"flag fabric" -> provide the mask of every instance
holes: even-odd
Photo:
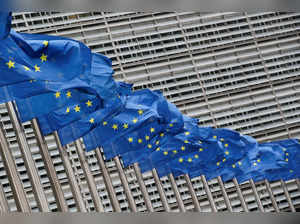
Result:
[[[97,103],[97,105],[101,104],[101,99],[95,95],[87,93],[78,89],[68,89],[53,93],[47,93],[34,96],[19,100],[16,100],[17,108],[18,106],[19,116],[22,122],[30,120],[37,117],[41,118],[44,115],[46,115],[53,111],[57,110],[63,107],[65,110],[69,107],[75,104],[78,104],[82,102],[87,102],[91,100],[94,101],[88,102],[90,108],[93,103]]]
[[[10,12],[0,12],[0,24],[3,24],[0,27],[0,40],[6,38],[8,35],[10,31],[10,27],[12,16]]]
[[[260,144],[249,136],[227,129],[198,126],[198,120],[182,115],[175,105],[167,101],[161,92],[146,89],[137,91],[132,91],[132,84],[121,82],[116,82],[113,77],[112,61],[103,55],[92,53],[90,49],[82,43],[66,38],[35,34],[28,34],[18,33],[10,29],[11,19],[11,13],[0,13],[0,67],[1,71],[0,88],[0,103],[16,100],[21,121],[26,121],[37,118],[44,136],[57,130],[63,146],[82,137],[88,151],[102,146],[107,160],[115,156],[121,156],[125,167],[137,162],[143,172],[156,168],[160,177],[172,173],[175,177],[186,174],[193,178],[204,174],[208,180],[220,176],[225,182],[234,178],[241,182],[251,179],[255,181],[266,179],[271,180],[299,178],[300,174],[300,147],[299,140],[291,139]]]
[[[38,89],[36,81],[32,81],[26,85],[28,85],[28,93],[32,95],[22,99],[23,97],[19,96],[20,99],[16,100],[16,103],[19,109],[20,118],[22,122],[28,121],[35,117],[39,117],[64,106],[68,103],[80,102],[84,99],[88,100],[91,94],[94,94],[98,99],[97,104],[104,101],[107,102],[109,100],[118,98],[117,85],[112,79],[112,74],[113,74],[109,60],[105,56],[98,54],[92,54],[93,59],[91,66],[91,72],[87,74],[84,78],[78,79],[71,82],[56,83],[50,82],[45,83],[42,85],[42,89],[49,89],[48,93],[41,94],[37,95],[33,94],[33,91]],[[94,85],[90,85],[91,82],[98,83]],[[46,105],[42,106],[43,102],[48,102]],[[98,86],[103,85],[102,88]],[[108,89],[104,88],[105,85]],[[24,96],[24,91],[22,93]],[[13,86],[19,85],[17,84]]]
[[[97,147],[113,147],[115,141],[119,138],[137,129],[146,123],[162,119],[154,108],[160,96],[155,93],[148,90],[141,90],[139,91],[132,92],[125,98],[124,106],[123,110],[120,110],[118,114],[114,114],[114,116],[109,117],[105,120],[96,128],[87,135],[83,137],[86,146],[86,150],[91,150]]]
[[[91,53],[89,48],[82,43],[66,38],[42,35],[34,34],[22,34],[11,30],[9,35],[7,37],[0,41],[0,47],[1,51],[0,58],[0,66],[2,79],[0,81],[0,86],[9,85],[32,80],[55,82],[61,82],[76,81],[76,79],[84,78],[90,71],[91,67]]]
[[[84,99],[74,102],[74,101],[69,103],[63,107],[45,115],[37,117],[43,135],[47,135],[64,127],[78,120],[83,119],[87,117],[94,112],[98,110],[103,110],[101,102],[98,98],[93,95],[84,94]]]

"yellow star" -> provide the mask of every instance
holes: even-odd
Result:
[[[66,113],[69,113],[70,112],[70,108],[68,107],[67,106]]]
[[[220,141],[223,142],[224,142],[224,138],[221,138]]]
[[[132,120],[134,124],[138,122],[138,120],[139,119],[135,118]]]
[[[129,140],[128,141],[131,143],[133,142],[133,138],[131,137],[127,139]]]
[[[138,139],[138,143],[140,144],[144,141],[142,139]]]
[[[225,158],[221,161],[225,162],[226,160],[226,158]]]
[[[24,66],[22,67],[26,70],[24,71],[30,71],[30,68],[26,66]]]
[[[107,122],[105,120],[103,123],[103,126],[106,126],[107,124]]]
[[[164,137],[164,133],[162,133],[161,132],[160,137]]]
[[[93,124],[94,122],[94,118],[92,118],[88,121]]]
[[[46,62],[47,60],[47,58],[48,56],[44,54],[42,54],[42,56],[40,58],[42,62]]]
[[[186,143],[186,144],[190,142],[187,140],[185,140],[184,143]]]
[[[282,148],[284,152],[285,151],[288,150],[286,148]]]
[[[67,98],[69,98],[73,95],[72,94],[69,90],[66,94]]]
[[[152,128],[150,130],[151,133],[155,132],[155,130],[156,129]]]
[[[162,154],[167,155],[168,155],[168,152],[166,151]]]
[[[186,137],[187,136],[190,135],[190,132],[185,132]]]
[[[233,166],[231,167],[236,168],[236,165],[234,164],[231,165]]]
[[[176,154],[177,154],[177,150],[173,150],[173,153]]]
[[[74,109],[76,113],[77,112],[80,112],[80,108],[77,104]]]
[[[127,128],[129,127],[127,123],[125,123],[124,125],[123,123],[123,128],[125,129],[129,129]]]
[[[169,123],[169,127],[173,127],[173,126],[172,122],[170,125]]]
[[[49,42],[47,41],[43,41],[43,45],[46,47],[47,47]]]
[[[223,145],[226,147],[228,147],[228,144]]]
[[[9,69],[11,68],[15,68],[15,62],[12,62],[10,59],[9,62],[6,63]]]
[[[145,139],[148,140],[151,138],[149,136],[145,136]]]
[[[260,158],[259,160],[258,158],[257,162],[261,162]]]
[[[203,148],[199,148],[199,152],[202,152],[203,150]]]
[[[56,92],[55,95],[56,98],[59,98],[61,94],[60,92]]]
[[[118,125],[117,124],[113,124],[112,128],[115,130],[119,129],[118,128]]]
[[[202,141],[199,140],[198,143],[201,144],[202,144]]]
[[[293,170],[289,170],[290,173],[293,173]]]
[[[141,115],[145,112],[144,111],[140,109],[138,112],[140,116]]]
[[[181,149],[183,152],[185,150],[185,146],[182,146]]]
[[[188,162],[192,162],[192,158],[188,158]]]
[[[217,162],[216,165],[219,166],[220,164],[220,162]]]
[[[86,103],[87,107],[91,107],[92,105],[92,101],[88,100]]]
[[[252,164],[255,166],[257,166],[257,163],[255,162]]]
[[[239,163],[237,164],[242,165],[242,162],[240,161],[237,162]]]
[[[214,139],[217,139],[217,136],[213,136]]]
[[[160,147],[159,146],[156,150],[156,151],[160,151]]]
[[[160,142],[158,141],[156,141],[156,145],[159,145]]]
[[[287,163],[289,161],[287,157],[285,160]]]
[[[289,156],[289,153],[286,153],[286,156]]]
[[[148,144],[148,148],[151,149],[152,147],[152,145],[150,144]]]
[[[179,158],[179,162],[182,163],[183,162],[183,158]]]
[[[35,72],[40,72],[40,67],[36,65],[33,67],[35,68]]]
[[[196,154],[194,157],[197,159],[200,157]]]
[[[225,154],[228,155],[229,155],[229,151],[225,151]]]

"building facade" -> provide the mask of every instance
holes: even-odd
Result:
[[[16,31],[54,35],[69,37],[83,42],[95,52],[104,54],[112,59],[116,80],[133,83],[135,89],[149,88],[153,90],[161,90],[169,101],[175,104],[186,115],[199,118],[202,126],[212,126],[220,128],[229,128],[251,136],[261,142],[289,138],[300,138],[300,14],[271,12],[253,13],[235,13],[229,12],[219,13],[175,12],[149,13],[129,12],[117,13],[95,12],[58,13],[42,12],[13,13],[13,27]],[[31,175],[25,165],[26,161],[16,137],[16,129],[12,123],[6,105],[0,105],[1,122],[4,129],[7,142],[32,211],[41,211],[36,198],[36,194]],[[23,126],[33,163],[37,170],[50,211],[59,211],[50,179],[31,122],[26,122]],[[79,210],[63,159],[53,135],[48,135],[45,140],[69,211],[74,212]],[[74,144],[70,144],[65,150],[86,211],[95,211],[95,204],[88,181],[79,156]],[[291,180],[284,183],[279,181],[270,184],[273,196],[280,211],[292,211],[291,203],[295,210],[300,210],[300,188],[298,180]],[[259,210],[258,199],[263,206],[264,211],[276,211],[266,182],[255,183],[257,196],[248,182],[240,185],[240,190],[250,212]],[[96,184],[96,188],[105,212],[114,211],[103,177],[103,173],[95,152],[85,153],[85,160]],[[130,211],[124,188],[114,160],[105,162],[112,184],[122,211]],[[124,170],[138,211],[148,211],[133,167]],[[0,179],[10,211],[16,211],[17,207],[8,172],[3,163],[3,157],[0,163]],[[155,211],[163,211],[161,198],[151,172],[142,175]],[[202,211],[211,211],[211,205],[201,178],[194,178],[192,182]],[[208,186],[218,211],[227,211],[223,193],[218,180],[210,180]],[[186,210],[194,210],[194,205],[185,178],[175,179]],[[234,212],[244,210],[236,187],[233,182],[227,182],[225,188]],[[160,180],[172,211],[179,211],[177,200],[169,179],[165,177]]]

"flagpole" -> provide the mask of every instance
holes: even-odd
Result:
[[[152,171],[153,177],[156,184],[157,189],[160,196],[161,201],[164,208],[165,212],[169,212],[171,211],[170,207],[168,203],[168,201],[163,188],[162,184],[155,168],[153,168]]]
[[[257,192],[256,186],[253,180],[254,179],[250,179],[250,184],[255,197],[256,201],[258,205],[258,207],[261,212],[265,212],[264,208],[260,199],[259,195],[258,194],[258,190]]]
[[[117,156],[113,158],[115,163],[116,164],[120,179],[126,195],[128,201],[129,207],[130,208],[132,212],[137,212],[137,208],[131,191],[124,171],[119,158],[118,156]]]
[[[13,192],[13,194],[17,209],[20,212],[24,212],[28,213],[31,212],[31,209],[28,202],[24,188],[17,170],[15,162],[8,145],[7,140],[4,133],[4,130],[2,122],[0,122],[0,151],[2,159],[9,181],[11,187]]]
[[[88,186],[90,190],[90,193],[94,203],[95,209],[98,212],[104,212],[104,208],[101,201],[94,178],[92,175],[87,162],[82,145],[80,141],[81,140],[76,140],[75,143],[75,147],[76,147],[79,158],[84,174],[87,181]]]
[[[275,198],[272,191],[271,186],[268,180],[265,179],[264,181],[268,192],[271,199],[272,204],[275,210],[275,212],[279,213],[280,211],[279,207],[278,206]]]
[[[241,205],[244,211],[245,212],[249,212],[249,210],[247,206],[241,190],[237,180],[236,178],[233,178],[233,182],[237,190],[238,195],[241,202]]]
[[[58,134],[56,130],[53,134],[54,134],[55,140],[63,163],[65,168],[65,171],[69,180],[70,187],[75,201],[76,202],[76,206],[79,212],[87,212],[86,206],[85,206],[82,195],[80,191],[79,187],[74,174],[73,171],[69,158],[66,152],[66,149],[62,147]]]
[[[29,177],[31,182],[35,197],[36,198],[39,209],[43,212],[48,212],[50,211],[48,203],[39,175],[32,156],[31,151],[27,143],[25,134],[22,126],[19,122],[13,102],[7,102],[6,105],[9,115],[13,125],[18,143],[24,159],[25,166],[28,172]]]
[[[214,201],[213,198],[212,194],[209,188],[209,186],[206,179],[204,175],[201,175],[201,180],[204,186],[205,191],[207,195],[209,201],[212,209],[212,212],[216,212],[218,211]]]
[[[112,181],[111,181],[109,173],[106,167],[105,162],[99,147],[95,150],[96,152],[96,157],[100,166],[100,167],[105,185],[114,211],[116,212],[120,212],[122,211],[117,197],[113,187]]]
[[[171,182],[171,185],[174,192],[175,196],[176,197],[179,209],[182,212],[186,212],[186,210],[182,199],[177,185],[176,182],[176,181],[172,173],[168,175]]]
[[[140,189],[142,193],[148,212],[154,212],[153,206],[152,205],[151,200],[150,198],[145,184],[143,178],[141,171],[138,165],[138,163],[134,163],[133,165],[134,169],[137,179],[138,183],[139,183]]]
[[[223,197],[224,197],[224,199],[226,206],[229,211],[229,212],[233,212],[233,209],[227,193],[223,182],[221,177],[219,176],[218,175],[217,179],[221,189]]]
[[[198,197],[197,196],[191,180],[188,174],[185,174],[184,177],[190,193],[191,195],[192,200],[194,205],[194,208],[196,212],[201,212],[201,209],[200,204],[198,200]]]
[[[56,201],[58,209],[58,211],[64,212],[68,212],[69,211],[68,206],[65,199],[63,191],[59,182],[59,180],[57,174],[56,175],[56,170],[52,161],[50,153],[49,153],[47,145],[44,138],[43,137],[40,128],[36,119],[33,119],[31,122],[37,141],[38,146],[40,149],[41,154],[43,159],[49,180],[51,184],[51,187],[53,191]]]
[[[8,213],[9,211],[9,206],[7,200],[5,196],[5,193],[1,183],[0,184],[0,214],[3,213]]]
[[[286,198],[290,208],[291,208],[291,212],[296,212],[295,208],[289,195],[289,193],[286,185],[284,181],[281,179],[280,182],[284,192]]]

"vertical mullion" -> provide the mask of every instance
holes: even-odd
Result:
[[[68,208],[59,180],[53,163],[51,157],[50,153],[49,153],[47,145],[44,139],[40,130],[40,128],[36,119],[34,119],[31,121],[34,132],[37,139],[37,143],[41,153],[45,166],[51,186],[52,189],[55,197],[58,209],[58,211],[64,212],[68,212]]]
[[[98,161],[103,177],[104,182],[109,195],[112,206],[114,211],[117,212],[121,212],[121,208],[117,197],[113,187],[112,181],[109,174],[108,170],[106,167],[105,162],[103,158],[102,154],[99,148],[98,148],[94,151],[96,151],[96,157]]]
[[[65,169],[69,182],[70,186],[74,199],[76,203],[76,206],[79,212],[87,212],[86,206],[85,206],[83,198],[78,184],[71,165],[70,160],[64,147],[62,147],[57,131],[55,131],[54,134],[55,140]]]
[[[8,145],[7,140],[4,134],[4,128],[2,124],[2,122],[0,122],[0,151],[2,159],[11,187],[13,192],[13,196],[16,203],[17,210],[20,212],[31,212],[31,209],[29,205],[23,185],[18,172],[17,169],[15,162]]]
[[[33,158],[29,147],[27,141],[23,128],[18,119],[15,108],[13,102],[7,102],[6,105],[11,121],[13,125],[18,143],[24,159],[25,166],[28,172],[30,180],[31,181],[34,195],[37,201],[38,206],[41,212],[48,212],[50,211],[47,199],[42,184],[40,180],[40,177]]]
[[[76,147],[79,158],[84,174],[87,181],[88,186],[94,203],[95,209],[98,212],[104,212],[104,208],[101,201],[99,193],[98,193],[96,184],[91,172],[89,168],[89,166],[86,160],[86,158],[84,154],[83,148],[81,143],[80,140],[76,140],[75,143],[75,147]]]

